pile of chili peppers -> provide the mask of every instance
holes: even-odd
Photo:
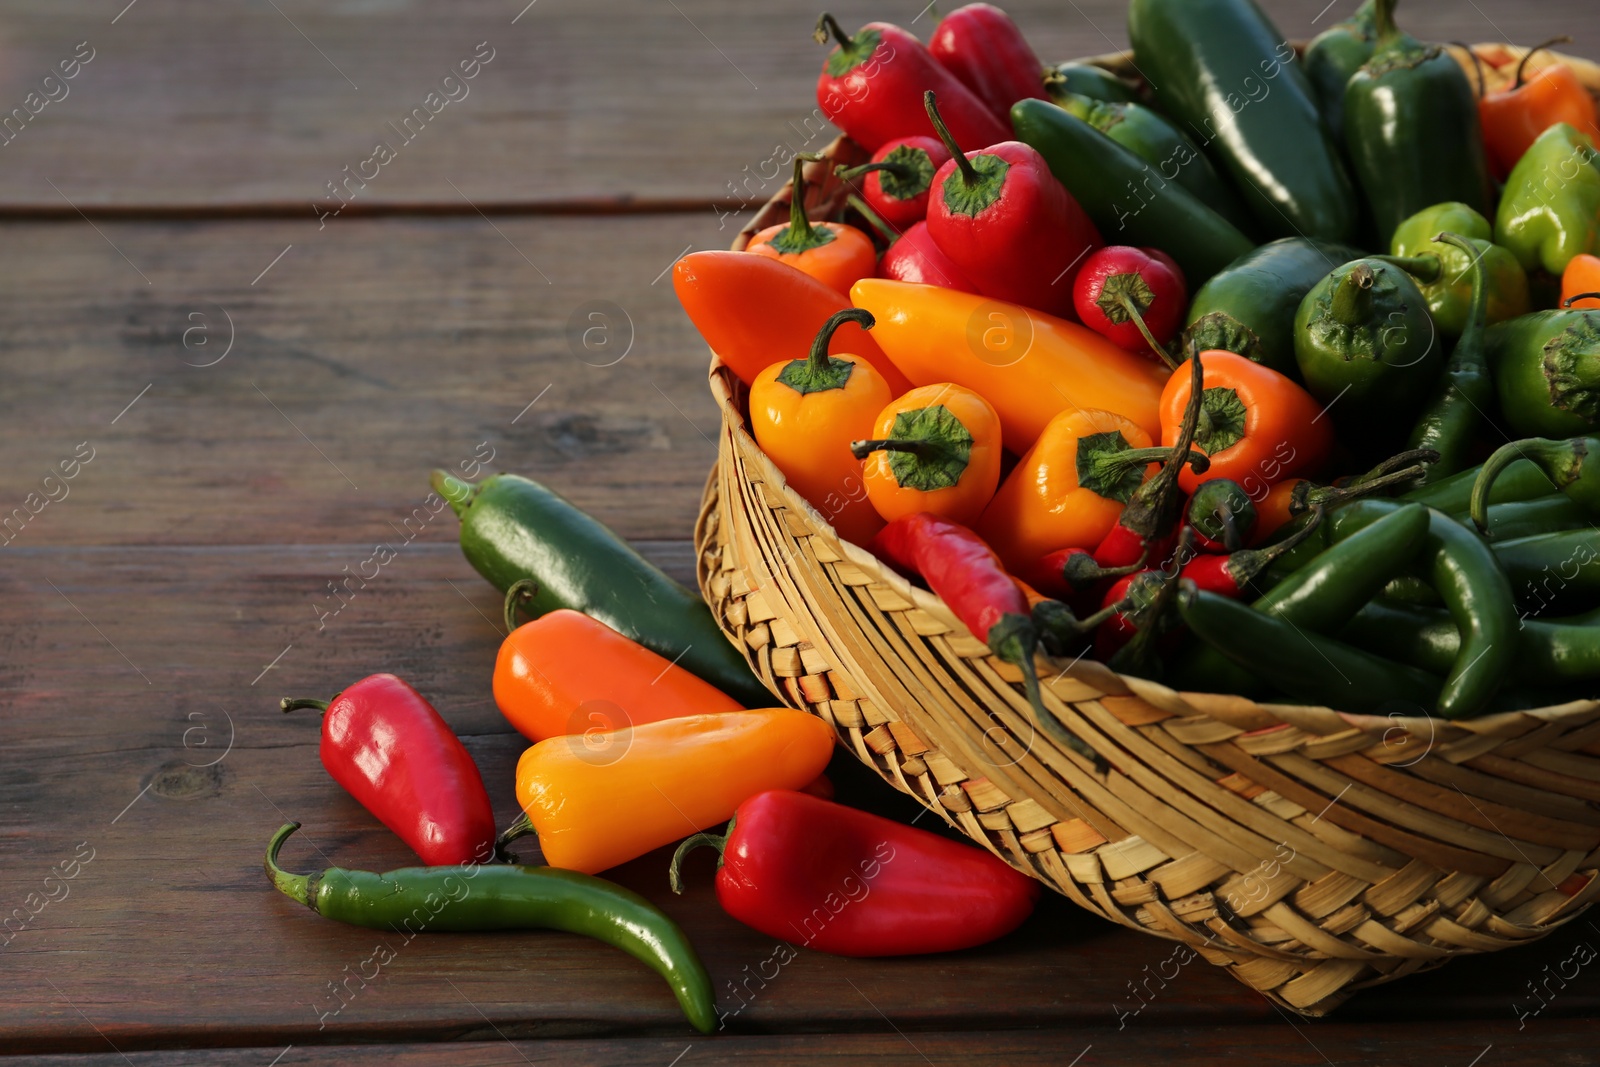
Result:
[[[1371,0],[1297,54],[1251,0],[1128,0],[1135,81],[1087,62],[1045,67],[1001,9],[976,3],[945,14],[925,46],[903,28],[876,21],[852,33],[824,14],[818,104],[870,161],[828,173],[823,159],[796,160],[789,222],[755,235],[750,252],[695,252],[674,267],[680,303],[726,367],[749,384],[749,430],[786,480],[839,533],[936,595],[1013,673],[1040,727],[1095,767],[1116,754],[1039,685],[1040,655],[1083,656],[1184,689],[1455,719],[1600,695],[1600,659],[1591,653],[1600,569],[1593,444],[1600,435],[1600,92],[1544,43],[1530,49],[1449,47],[1417,40],[1396,22],[1397,0]],[[774,254],[772,247],[825,225],[850,230],[850,270],[834,269],[845,245]],[[822,224],[806,220],[818,184],[844,182],[846,207]],[[1395,635],[1421,618],[1435,636],[1424,645]],[[1228,87],[1264,80],[1272,91],[1237,99]]]

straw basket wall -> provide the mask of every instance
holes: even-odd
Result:
[[[1038,661],[1047,708],[1104,758],[1103,771],[1036,730],[1016,668],[997,660],[938,599],[884,568],[867,551],[840,541],[828,523],[789,487],[746,430],[744,385],[713,358],[709,384],[723,414],[717,467],[709,480],[696,533],[699,584],[727,633],[782,700],[823,717],[863,762],[1005,860],[1109,920],[1183,943],[1276,1002],[1303,1015],[1324,1014],[1358,989],[1439,965],[1455,954],[1493,951],[1533,941],[1582,913],[1600,894],[1600,700],[1465,721],[1347,715],[1331,709],[1259,704],[1243,698],[1179,692],[1087,662]],[[844,200],[829,163],[813,167],[813,217],[838,217]],[[762,211],[746,234],[788,215],[787,189]],[[855,163],[864,154],[843,138],[827,151],[832,162]],[[1599,94],[1600,67],[1573,61]],[[1127,74],[1126,56],[1096,60]]]

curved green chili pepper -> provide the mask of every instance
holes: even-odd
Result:
[[[1499,542],[1493,546],[1494,555],[1510,578],[1518,603],[1533,613],[1543,613],[1553,605],[1582,600],[1592,602],[1600,593],[1600,538],[1592,528],[1578,529]]]
[[[1420,606],[1378,600],[1362,608],[1339,633],[1340,639],[1433,673],[1446,673],[1459,657],[1460,633],[1448,612]],[[1540,683],[1554,680],[1577,681],[1600,679],[1600,608],[1584,615],[1561,618],[1523,620],[1513,676],[1527,682]]]
[[[1592,514],[1584,507],[1559,493],[1529,500],[1491,505],[1484,509],[1486,522],[1483,533],[1492,544],[1578,528],[1593,528]],[[1465,523],[1467,517],[1463,516],[1457,519]]]
[[[1470,508],[1473,520],[1480,530],[1487,530],[1489,505],[1494,486],[1505,471],[1520,459],[1534,466],[1587,515],[1600,517],[1600,438],[1577,437],[1566,440],[1538,438],[1515,442],[1501,447],[1483,464],[1473,486]]]
[[[1397,499],[1425,504],[1454,516],[1465,516],[1469,514],[1475,484],[1482,469],[1480,465],[1463,470],[1400,495]],[[1488,493],[1487,502],[1491,505],[1529,500],[1550,495],[1558,490],[1548,476],[1531,462],[1517,458],[1502,469]]]
[[[1442,378],[1411,432],[1407,445],[1412,448],[1428,447],[1440,452],[1440,458],[1425,475],[1425,485],[1466,468],[1472,445],[1494,399],[1494,384],[1490,375],[1485,328],[1488,293],[1486,273],[1482,258],[1473,254],[1473,246],[1458,234],[1439,234],[1437,240],[1453,245],[1472,255],[1472,302],[1465,326],[1445,366]]]
[[[683,931],[664,913],[638,894],[603,879],[563,869],[502,864],[404,868],[383,874],[334,867],[309,875],[284,872],[276,862],[282,844],[301,824],[292,822],[284,824],[268,842],[264,864],[268,877],[281,892],[325,917],[370,929],[451,932],[550,928],[592,937],[627,952],[666,978],[688,1020],[703,1034],[717,1029],[715,997],[709,975]]]

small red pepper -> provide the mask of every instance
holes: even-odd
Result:
[[[984,944],[1013,931],[1030,915],[1040,894],[1039,884],[986,851],[908,825],[797,792],[772,790],[743,801],[724,835],[702,833],[685,840],[673,858],[670,879],[674,892],[682,892],[681,863],[689,851],[706,844],[717,848],[721,854],[715,882],[719,902],[731,917],[779,941],[844,956],[869,957],[948,952]]]
[[[951,157],[948,151],[935,137],[919,135],[892,139],[877,150],[869,163],[853,168],[837,168],[836,175],[846,181],[858,181],[866,201],[888,225],[898,232],[924,219],[927,211],[928,193],[937,170]]]
[[[1088,252],[1102,244],[1098,231],[1083,209],[1051,172],[1039,152],[1017,140],[1002,140],[971,154],[963,153],[936,104],[936,93],[926,93],[927,113],[953,157],[939,169],[930,192],[927,224],[934,241],[978,284],[981,294],[995,300],[1019,304],[1064,318],[1072,315],[1073,287],[1069,273]]]
[[[1537,137],[1552,125],[1566,122],[1600,143],[1600,118],[1594,98],[1569,65],[1558,61],[1543,67],[1530,76],[1526,74],[1528,62],[1535,54],[1570,37],[1562,36],[1547,41],[1529,50],[1518,64],[1511,88],[1479,98],[1478,106],[1486,149],[1495,177],[1503,181]]]
[[[1181,271],[1162,253],[1159,258],[1149,250],[1126,246],[1110,246],[1096,250],[1082,263],[1073,285],[1074,307],[1083,323],[1128,352],[1152,353],[1170,366],[1175,366],[1166,347],[1179,332],[1188,303]]]
[[[1197,554],[1182,567],[1179,577],[1192,581],[1203,591],[1234,599],[1240,598],[1252,581],[1271,567],[1273,563],[1295,547],[1316,529],[1325,513],[1319,506],[1313,511],[1311,520],[1285,540],[1266,548],[1241,549],[1228,554]]]
[[[922,104],[924,90],[936,91],[945,107],[947,122],[962,140],[977,144],[992,144],[1012,136],[1009,121],[1003,122],[956,77],[939,64],[915,36],[897,26],[880,22],[867,23],[854,37],[846,36],[832,15],[822,14],[814,36],[819,43],[826,43],[830,36],[839,44],[827,57],[817,84],[817,98],[824,115],[870,153],[894,138],[933,133]]]
[[[1089,550],[1079,547],[1070,547],[1050,552],[1040,560],[1029,576],[1031,584],[1043,593],[1076,604],[1086,595],[1092,593],[1111,579],[1124,577],[1144,568],[1148,557],[1143,555],[1126,565],[1110,568],[1101,566]]]
[[[879,277],[899,281],[937,285],[945,288],[976,294],[978,289],[963,270],[940,249],[929,233],[925,222],[916,222],[881,256],[877,272]]]
[[[928,47],[934,58],[977,95],[998,117],[1008,123],[1011,106],[1024,99],[1050,100],[1044,89],[1044,66],[1014,22],[1003,10],[986,3],[975,3],[958,8],[943,17],[930,40]]]
[[[312,707],[323,711],[319,757],[332,777],[431,866],[487,861],[494,856],[496,831],[492,807],[477,766],[457,736],[422,695],[393,674],[374,674],[346,688],[329,702],[306,698],[285,698],[280,705],[284,712]]]
[[[1112,612],[1097,630],[1094,645],[1094,656],[1101,661],[1109,663],[1125,652],[1142,631],[1154,630],[1167,598],[1166,590],[1173,585],[1173,575],[1160,569],[1143,569],[1120,578],[1108,588],[1102,600],[1102,610]]]

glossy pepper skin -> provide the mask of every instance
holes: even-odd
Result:
[[[831,316],[850,306],[849,300],[831,287],[776,259],[731,251],[709,250],[685,255],[673,268],[673,287],[682,307],[712,350],[747,385],[774,362],[807,358],[814,338]],[[880,371],[895,394],[911,387],[866,331],[854,324],[847,324],[832,334],[830,353],[854,353]]]
[[[820,43],[837,42],[826,58],[817,85],[817,101],[826,117],[871,153],[893,138],[934,133],[924,109],[923,94],[930,89],[938,94],[949,128],[961,143],[986,146],[1005,140],[1011,135],[1001,120],[953,74],[940,64],[914,35],[892,24],[870,22],[849,38],[830,14],[822,15],[814,38]]]
[[[1487,332],[1485,344],[1494,373],[1504,425],[1518,436],[1563,437],[1600,431],[1600,311],[1549,311],[1533,313],[1495,326]]]
[[[1509,443],[1499,449],[1482,465],[1473,486],[1471,505],[1472,519],[1479,530],[1489,530],[1490,505],[1495,484],[1503,472],[1515,462],[1524,461],[1533,464],[1569,500],[1578,505],[1590,517],[1600,520],[1600,437],[1575,437],[1563,440],[1538,438]]]
[[[1371,209],[1379,241],[1386,245],[1396,227],[1406,218],[1435,203],[1456,200],[1484,213],[1489,210],[1491,186],[1473,89],[1460,65],[1438,45],[1424,45],[1395,25],[1394,10],[1399,0],[1377,0],[1375,15],[1377,42],[1373,55],[1351,79],[1346,89],[1343,121],[1345,142],[1356,177]]]
[[[1600,256],[1581,254],[1570,260],[1562,275],[1560,307],[1581,310],[1600,310]]]
[[[860,461],[868,499],[884,521],[891,522],[920,511],[966,525],[973,523],[991,499],[998,484],[1002,449],[1000,419],[990,404],[977,393],[949,383],[918,387],[892,401],[878,413],[870,438],[852,442],[851,451]]]
[[[919,221],[911,226],[882,254],[876,277],[886,280],[937,286],[977,295],[978,289],[962,269],[941,250],[928,232],[926,222]]]
[[[1321,406],[1306,390],[1276,371],[1230,352],[1214,351],[1199,353],[1205,383],[1200,421],[1193,446],[1210,458],[1210,467],[1201,474],[1186,468],[1179,476],[1179,485],[1191,494],[1206,478],[1225,477],[1238,482],[1249,492],[1296,474],[1315,472],[1323,465],[1332,449],[1334,431]],[[1189,375],[1181,371],[1173,373],[1162,395],[1162,443],[1169,445],[1177,441],[1192,391]]]
[[[1472,299],[1464,329],[1453,348],[1441,376],[1408,437],[1407,447],[1435,450],[1440,456],[1423,477],[1426,484],[1454,475],[1468,465],[1470,452],[1493,404],[1494,388],[1490,371],[1486,329],[1488,278],[1483,256],[1474,256],[1471,261]],[[1442,234],[1442,242],[1468,254],[1472,246],[1457,235]]]
[[[1255,502],[1242,485],[1230,479],[1216,478],[1201,482],[1190,499],[1187,510],[1188,522],[1195,532],[1198,548],[1208,552],[1234,552],[1241,546],[1250,542],[1254,536],[1258,520],[1258,512]]]
[[[1355,194],[1336,144],[1322,121],[1311,87],[1288,41],[1251,0],[1131,0],[1128,9],[1129,35],[1141,69],[1158,89],[1153,94],[1154,105],[1202,138],[1200,145],[1221,161],[1255,217],[1260,230],[1268,236],[1297,236],[1344,241],[1355,235],[1358,213]],[[1210,275],[1190,272],[1196,283]]]
[[[805,210],[805,183],[802,174],[804,163],[817,158],[801,154],[795,156],[789,222],[768,227],[754,235],[745,249],[745,253],[773,258],[792,266],[844,295],[855,281],[873,274],[876,267],[876,250],[867,235],[855,227],[835,222],[810,223]]]
[[[537,582],[537,592],[526,604],[536,614],[566,607],[588,615],[686,669],[748,707],[770,704],[771,696],[721,630],[703,600],[652,565],[604,525],[540,483],[516,475],[500,474],[471,485],[442,471],[434,471],[431,483],[461,519],[462,552],[475,569],[503,593],[525,578]]]
[[[1105,101],[1135,102],[1139,99],[1133,87],[1119,76],[1103,67],[1089,63],[1071,61],[1056,65],[1045,73],[1046,96],[1054,100],[1058,93],[1074,93]]]
[[[715,889],[721,906],[735,919],[775,939],[843,957],[881,957],[955,951],[983,944],[1010,933],[1030,915],[1040,894],[1040,884],[983,850],[862,811],[798,793],[773,790],[750,798],[740,806],[724,835],[701,834],[684,842],[674,859],[671,884],[681,893],[680,862],[693,848],[708,845],[720,850]]]
[[[1054,176],[1086,211],[1103,237],[1118,244],[1160,247],[1173,257],[1191,283],[1200,283],[1255,246],[1252,240],[1183,186],[1164,177],[1159,170],[1077,117],[1043,101],[1024,101],[1012,108],[1012,123],[1018,138],[1038,150]]]
[[[1528,61],[1552,41],[1529,50],[1519,62],[1510,88],[1481,97],[1477,103],[1492,171],[1496,178],[1504,180],[1532,143],[1553,124],[1565,123],[1588,135],[1592,140],[1600,140],[1600,119],[1593,96],[1568,64],[1554,60],[1529,75]]]
[[[1341,265],[1306,295],[1295,320],[1295,359],[1308,392],[1327,404],[1343,396],[1350,421],[1369,425],[1397,414],[1409,414],[1434,385],[1444,362],[1444,345],[1428,313],[1423,296],[1407,272],[1373,257]]]
[[[1464,332],[1471,307],[1474,259],[1483,261],[1487,294],[1486,322],[1492,324],[1527,313],[1530,306],[1526,272],[1509,250],[1492,243],[1492,226],[1484,216],[1464,203],[1448,202],[1426,208],[1402,222],[1392,235],[1389,251],[1395,262],[1413,276],[1426,302],[1428,313],[1441,334],[1453,338]],[[1471,250],[1435,238],[1448,231],[1468,241]]]
[[[393,674],[374,674],[347,687],[328,704],[318,700],[285,698],[280,705],[285,712],[303,708],[324,709],[319,756],[331,776],[431,866],[489,860],[494,852],[494,815],[478,768],[456,735],[421,694]]]
[[[501,645],[493,674],[493,696],[502,714],[524,736],[534,743],[551,737],[576,734],[588,738],[597,732],[688,715],[740,710],[739,703],[686,670],[588,616],[560,608],[512,629]]]
[[[982,101],[1004,123],[1013,103],[1026,98],[1047,99],[1043,84],[1044,66],[1016,25],[1004,11],[988,3],[973,3],[954,9],[941,18],[929,41],[928,50],[940,64],[950,71]]]
[[[547,864],[594,875],[688,835],[725,822],[744,799],[769,789],[799,790],[813,781],[825,768],[833,750],[833,731],[818,717],[783,707],[675,718],[615,731],[599,751],[568,738],[551,738],[525,750],[517,765],[516,792],[525,816],[500,836],[502,845],[530,831],[536,832]]]
[[[1109,245],[1090,254],[1078,270],[1073,286],[1074,305],[1080,321],[1128,352],[1150,355],[1171,364],[1167,347],[1176,335],[1187,303],[1182,271],[1161,251]]]
[[[645,898],[617,884],[572,871],[507,864],[412,868],[379,873],[333,867],[307,875],[282,871],[277,858],[283,843],[301,824],[288,822],[269,841],[264,863],[269,880],[285,895],[326,918],[370,929],[414,933],[426,930],[445,932],[551,929],[583,935],[620,949],[649,966],[667,981],[687,1019],[700,1032],[709,1034],[717,1029],[715,995],[708,972],[681,928]]]
[[[928,92],[928,112],[953,158],[939,169],[931,186],[927,222],[932,238],[978,286],[983,295],[1065,317],[1071,314],[1072,280],[1065,276],[1085,253],[1103,244],[1098,233],[1083,209],[1053,176],[1039,153],[1027,144],[1009,139],[966,154],[945,127],[937,111],[935,93]]]
[[[864,545],[882,525],[866,496],[859,462],[852,454],[850,444],[869,435],[877,414],[893,397],[885,380],[867,363],[849,354],[829,355],[827,351],[832,332],[848,321],[870,330],[874,321],[871,314],[856,308],[837,312],[816,336],[808,359],[772,364],[757,377],[749,392],[750,428],[758,444],[794,489],[827,518],[845,540]]]
[[[1360,258],[1362,253],[1351,245],[1292,237],[1275,240],[1245,253],[1218,272],[1196,292],[1187,313],[1182,341],[1184,348],[1231,351],[1286,375],[1296,375],[1294,320],[1303,297],[1336,266]]]
[[[1600,252],[1600,165],[1596,158],[1595,142],[1587,135],[1565,123],[1558,123],[1542,132],[1514,166],[1501,197],[1495,219],[1495,242],[1511,251],[1527,271],[1541,269],[1560,276],[1574,256]]]
[[[1162,179],[1175,181],[1241,231],[1247,232],[1254,228],[1254,221],[1242,202],[1204,154],[1179,128],[1155,111],[1136,102],[1106,101],[1053,86],[1050,91],[1050,99],[1068,113],[1082,120],[1156,169]]]
[[[1153,435],[1159,431],[1159,398],[1168,372],[1155,361],[1132,355],[1081,325],[1014,305],[935,287],[866,278],[851,289],[851,300],[875,316],[873,335],[904,376],[919,386],[951,382],[983,395],[1000,416],[1006,448],[1024,454],[1055,415],[1073,407],[1107,410],[1125,417]]]
[[[1342,133],[1344,93],[1349,80],[1371,57],[1376,43],[1375,14],[1376,0],[1366,0],[1351,17],[1318,34],[1306,48],[1303,60],[1305,72],[1314,89],[1322,115],[1331,132],[1338,138]]]
[[[1438,609],[1378,601],[1364,607],[1341,632],[1342,639],[1436,674],[1447,670],[1459,655],[1460,634],[1448,612]],[[1594,612],[1568,618],[1524,619],[1519,634],[1519,652],[1514,668],[1516,677],[1527,682],[1548,684],[1553,681],[1586,681],[1600,678],[1600,617]]]
[[[924,219],[927,211],[928,193],[935,173],[951,156],[937,137],[913,136],[893,139],[879,148],[868,163],[854,168],[839,168],[838,175],[848,181],[857,181],[867,203],[892,229],[891,237]]]

